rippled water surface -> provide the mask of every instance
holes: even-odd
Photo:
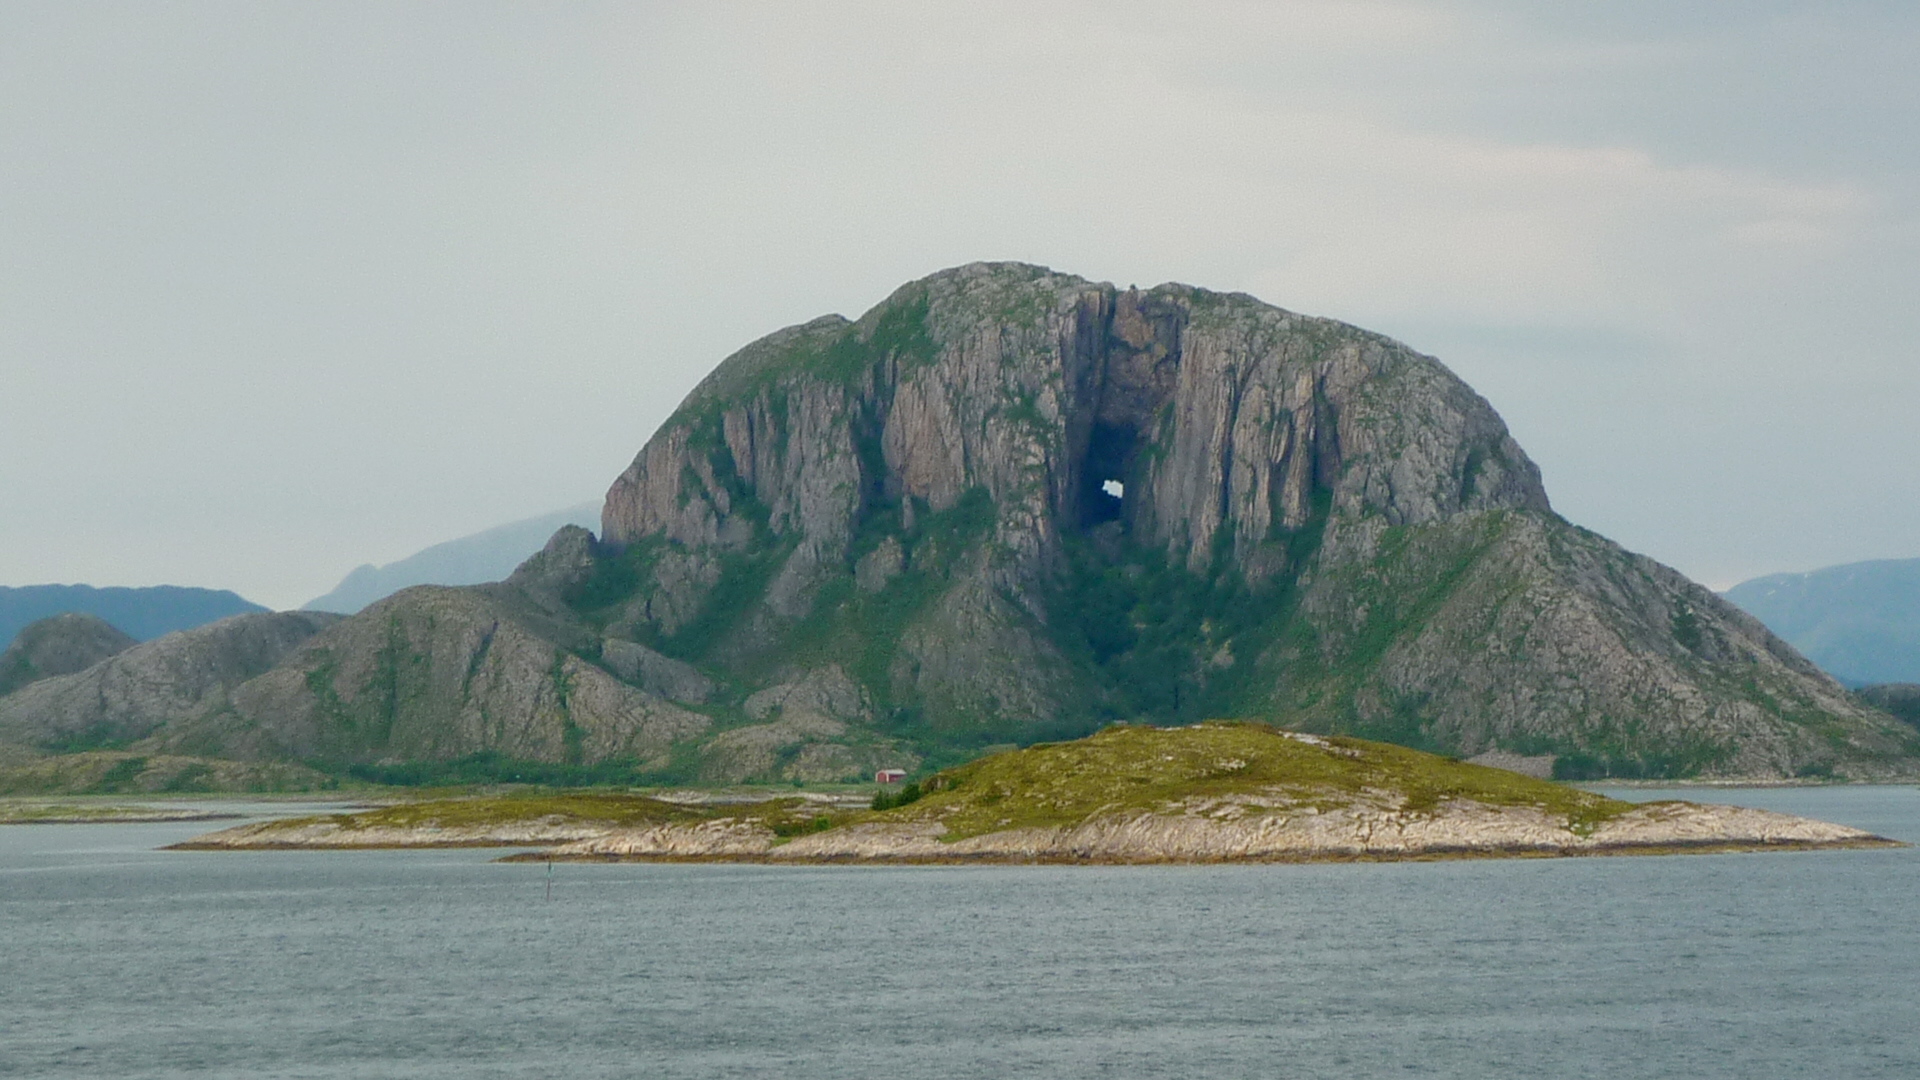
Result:
[[[156,852],[207,825],[0,826],[0,1075],[65,1077],[1475,1077],[1920,1077],[1920,849],[1742,855],[1197,868],[889,868],[570,864],[546,866],[491,863],[496,852]],[[1920,841],[1920,789],[1886,787],[1688,792],[1686,796],[1806,813]]]

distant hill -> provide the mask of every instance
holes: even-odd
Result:
[[[599,531],[600,504],[587,503],[556,512],[500,526],[479,533],[435,545],[386,566],[363,565],[349,573],[334,590],[303,605],[304,609],[354,615],[369,604],[413,585],[466,585],[502,581],[517,565],[539,549],[558,528],[572,524]]]
[[[1726,598],[1756,617],[1839,680],[1855,687],[1877,683],[1920,682],[1920,559],[1857,562],[1803,573],[1772,574],[1742,583],[1725,592]]]
[[[137,640],[150,640],[171,632],[197,627],[229,616],[268,610],[230,591],[174,586],[96,588],[88,585],[39,585],[20,587],[0,587],[0,648],[5,648],[25,626],[51,616],[73,612],[95,615]]]
[[[160,724],[194,717],[225,704],[231,689],[267,671],[317,633],[342,620],[337,615],[315,612],[260,612],[233,617],[127,648],[83,669],[34,681],[0,699],[0,742],[57,750],[90,750],[118,747]],[[246,737],[243,731],[234,738],[236,744]]]
[[[0,655],[0,696],[39,679],[77,672],[136,645],[135,639],[95,616],[82,612],[68,612],[35,622],[22,629]]]
[[[1920,728],[1920,685],[1907,683],[1873,685],[1861,688],[1857,696],[1868,703],[1879,708],[1912,725]]]

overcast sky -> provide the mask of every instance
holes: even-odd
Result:
[[[1559,512],[1718,587],[1766,572],[1920,553],[1920,4],[1730,3],[713,4],[0,3],[0,583],[185,584],[230,588],[275,607],[304,603],[362,562],[385,563],[438,541],[598,497],[682,396],[722,356],[765,332],[833,310],[855,317],[905,280],[976,259],[1021,259],[1121,285],[1187,281],[1382,330],[1442,359],[1492,401],[1541,467]]]

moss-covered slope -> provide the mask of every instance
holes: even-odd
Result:
[[[1083,739],[997,754],[936,774],[920,785],[929,794],[885,816],[892,820],[939,822],[945,839],[956,840],[1009,829],[1070,827],[1104,816],[1176,811],[1202,803],[1227,803],[1252,798],[1272,808],[1332,812],[1364,799],[1412,813],[1431,812],[1448,802],[1473,802],[1491,807],[1531,807],[1581,833],[1634,808],[1630,804],[1568,786],[1379,742],[1286,731],[1262,724],[1215,722],[1175,730],[1119,725]]]

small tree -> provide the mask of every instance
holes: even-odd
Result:
[[[918,783],[907,783],[897,794],[891,794],[883,790],[877,792],[870,807],[875,811],[887,810],[907,805],[920,799],[923,793]]]

